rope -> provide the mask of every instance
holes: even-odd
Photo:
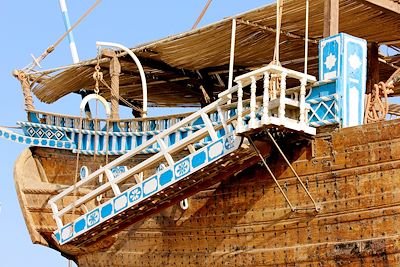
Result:
[[[119,100],[132,109],[133,109],[141,113],[143,113],[143,110],[140,108],[132,104],[127,100],[125,99],[120,95],[119,96]],[[112,90],[112,89],[107,83],[104,79],[102,75],[100,81],[107,89]]]
[[[276,4],[276,38],[274,52],[273,60],[272,62],[277,65],[280,65],[279,55],[280,41],[281,26],[282,16],[283,6],[283,2],[282,0],[278,0]]]
[[[192,27],[192,31],[193,30],[196,28],[197,28],[198,25],[201,20],[205,14],[212,1],[213,0],[208,0],[208,1],[203,9],[201,13]]]
[[[14,70],[13,73],[14,76],[20,81],[23,93],[24,98],[25,108],[27,110],[34,110],[35,108],[33,103],[33,99],[31,93],[31,86],[28,80],[28,78],[26,74],[22,71]]]
[[[367,94],[365,108],[364,123],[370,123],[380,121],[385,119],[389,111],[388,93],[389,94],[393,93],[393,82],[388,84],[383,82],[379,82],[378,84],[374,84],[374,89],[371,94]]]
[[[86,18],[88,14],[90,14],[95,7],[102,1],[100,0],[96,0],[96,2],[79,18],[77,22],[76,22],[52,45],[47,48],[38,58],[34,59],[35,60],[31,64],[24,68],[28,71],[30,71],[38,65],[43,59],[47,57],[47,55],[54,51],[54,50],[69,33],[84,19]]]

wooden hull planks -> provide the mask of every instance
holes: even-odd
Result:
[[[391,266],[398,264],[399,234],[397,224],[400,214],[400,134],[399,119],[362,126],[335,130],[317,135],[313,145],[295,147],[283,146],[284,150],[310,191],[322,209],[320,213],[309,211],[291,212],[271,178],[261,166],[248,164],[236,166],[238,173],[211,188],[204,189],[189,198],[189,210],[183,211],[176,206],[165,209],[149,218],[129,226],[121,232],[86,246],[57,246],[50,236],[56,225],[46,204],[52,193],[50,188],[65,184],[72,169],[74,155],[65,151],[42,148],[32,149],[36,165],[29,168],[44,169],[31,176],[23,175],[17,161],[15,180],[21,206],[33,242],[56,248],[77,261],[82,266],[144,266],[175,265],[180,266],[197,265],[201,266],[210,265],[259,266],[296,264],[302,266],[324,263],[324,266],[351,266],[355,264],[376,265],[387,264]],[[297,205],[310,205],[310,201],[302,190],[289,170],[273,152],[268,162],[292,201]],[[50,187],[35,191],[32,185],[36,183],[46,184]],[[92,158],[83,155],[83,161],[90,162]],[[47,180],[43,180],[43,172]]]

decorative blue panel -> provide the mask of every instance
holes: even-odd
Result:
[[[201,151],[201,152],[193,156],[192,161],[192,167],[195,168],[196,168],[204,163],[205,163],[206,159],[206,153],[205,151]]]
[[[78,233],[85,229],[86,223],[86,222],[85,218],[83,218],[81,219],[75,223],[74,227],[75,233]]]
[[[168,166],[162,171],[134,186],[126,190],[120,195],[118,195],[76,219],[74,224],[69,224],[54,232],[54,238],[62,245],[92,229],[130,208],[138,205],[147,198],[163,191],[176,190],[172,188],[168,189],[170,185],[175,183],[187,176],[195,174],[196,170],[209,164],[230,153],[238,148],[242,139],[231,134],[229,134],[210,144],[209,144],[197,151],[195,155],[189,155],[177,162],[172,166]],[[197,169],[193,167],[191,166],[197,166]]]
[[[160,182],[160,186],[163,186],[171,182],[173,178],[173,172],[170,170],[168,170],[166,171],[160,175],[159,182]]]
[[[113,203],[108,203],[108,204],[102,207],[101,212],[101,216],[103,220],[105,218],[112,214],[113,209],[112,204]]]
[[[367,43],[365,40],[348,35],[340,32],[340,34],[326,38],[320,41],[319,48],[319,80],[337,79],[336,86],[336,92],[338,99],[338,114],[342,127],[346,127],[359,125],[363,123],[364,105],[364,96],[366,87],[367,51]],[[307,100],[311,99],[309,96]]]
[[[134,188],[129,192],[129,199],[130,203],[134,203],[138,202],[138,201],[141,197],[142,193],[142,190],[140,186],[138,186]]]
[[[60,233],[58,232],[57,231],[54,235],[54,236],[59,243],[60,241]]]
[[[86,220],[87,222],[87,226],[90,227],[91,227],[99,223],[100,221],[100,216],[99,209],[95,209],[94,211],[90,212],[87,216]]]
[[[127,166],[115,166],[117,167],[113,167],[111,170],[112,174],[113,174],[114,178],[116,178],[127,171],[128,170]]]
[[[190,163],[188,158],[185,159],[175,164],[174,172],[176,180],[177,179],[178,179],[189,173],[190,169]]]

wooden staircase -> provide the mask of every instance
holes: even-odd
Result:
[[[259,156],[265,157],[269,150],[261,149],[259,154],[251,147],[244,136],[259,134],[273,127],[276,135],[287,131],[309,136],[315,134],[315,129],[307,125],[307,106],[305,102],[305,88],[307,83],[315,81],[314,77],[273,65],[271,65],[236,78],[237,85],[219,94],[218,100],[203,108],[124,155],[104,166],[49,200],[58,228],[53,235],[60,245],[67,244],[78,246],[85,246],[102,238],[118,232],[124,228],[215,184],[230,176],[247,168],[260,160]],[[112,168],[123,166],[125,162],[149,147],[157,145],[160,151],[115,178],[111,172]],[[172,146],[166,146],[169,135],[179,128],[201,119],[206,126],[192,133]],[[298,79],[301,87],[286,91],[286,77]],[[80,216],[75,215],[75,211],[88,203],[96,203],[96,207]],[[272,84],[272,88],[280,91],[271,93],[269,75],[280,77],[280,84]],[[192,145],[202,140],[209,140],[208,144],[197,151]],[[91,188],[87,195],[76,197],[76,191],[82,188]],[[257,80],[263,79],[262,95],[257,97]],[[243,89],[250,85],[250,96],[247,100],[243,96]],[[217,111],[220,120],[212,122],[209,117]],[[113,196],[104,203],[97,200],[101,196]],[[106,183],[96,185],[101,177],[106,177]],[[230,104],[231,99],[238,101]],[[237,93],[237,97],[232,96]]]

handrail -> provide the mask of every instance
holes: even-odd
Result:
[[[173,162],[171,155],[179,150],[184,149],[190,144],[199,140],[209,135],[214,142],[217,138],[216,129],[222,128],[225,123],[221,123],[215,126],[214,127],[209,117],[209,113],[216,111],[220,105],[227,102],[228,98],[224,97],[217,100],[207,106],[196,112],[170,127],[165,131],[159,133],[156,137],[149,140],[124,155],[123,155],[94,172],[84,179],[71,186],[52,198],[49,202],[51,206],[58,225],[61,227],[62,223],[60,217],[75,207],[80,205],[96,197],[97,194],[100,194],[108,190],[112,187],[125,180],[134,174],[143,171],[148,164],[153,164],[165,158],[168,163]],[[110,180],[98,188],[87,195],[71,203],[59,211],[56,202],[67,196],[77,189],[96,179],[98,176],[103,175],[107,176],[107,171],[114,167],[121,165],[127,160],[154,144],[160,145],[160,152],[143,161],[115,179]],[[169,136],[172,133],[198,119],[201,118],[206,126],[176,143],[172,146],[166,147],[163,140]]]

